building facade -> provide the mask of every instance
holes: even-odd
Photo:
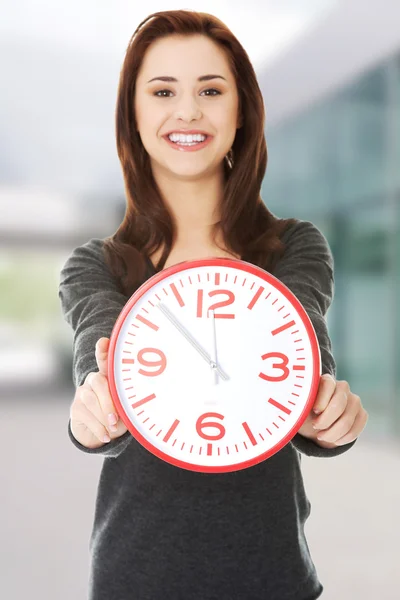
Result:
[[[368,435],[400,438],[400,141],[400,52],[396,52],[308,106],[285,117],[267,129],[268,165],[261,196],[273,213],[281,217],[294,217],[311,221],[320,228],[329,241],[335,261],[335,297],[327,316],[337,367],[337,378],[349,381],[352,391],[360,396],[369,414]]]

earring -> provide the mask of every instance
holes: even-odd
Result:
[[[233,149],[231,148],[228,152],[225,157],[227,161],[230,168],[234,167],[233,166]]]

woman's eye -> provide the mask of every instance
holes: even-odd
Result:
[[[160,97],[162,96],[157,96],[161,93],[164,92],[168,92],[171,90],[160,90],[155,92],[154,91],[154,96],[156,96]]]
[[[217,92],[214,94],[211,95],[213,96],[220,95],[221,93],[220,91],[214,88],[210,88],[206,90],[203,91],[206,92]],[[159,90],[154,93],[155,96],[160,97],[166,97],[164,96],[160,96],[158,95],[164,92],[171,92],[171,90],[165,89],[161,90]]]

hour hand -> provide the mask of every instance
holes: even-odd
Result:
[[[220,375],[222,379],[227,380],[230,378],[228,376],[221,368],[201,346],[198,342],[187,330],[178,320],[169,309],[168,307],[160,302],[159,301],[156,305],[177,329],[198,352],[206,361],[212,369],[216,369]]]
[[[218,384],[219,382],[217,369],[216,368],[218,363],[217,362],[217,350],[216,335],[215,316],[215,312],[212,308],[212,328],[213,344],[212,359],[214,362],[210,365],[213,371],[214,379],[214,384]]]

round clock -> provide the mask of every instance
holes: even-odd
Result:
[[[109,357],[109,386],[116,409],[131,434],[151,453],[177,467],[195,471],[211,473],[234,471],[250,467],[272,456],[290,441],[304,422],[314,403],[321,373],[321,359],[318,341],[310,319],[298,299],[282,282],[266,271],[244,260],[213,257],[182,262],[158,272],[141,285],[126,303],[115,324],[110,338]]]

